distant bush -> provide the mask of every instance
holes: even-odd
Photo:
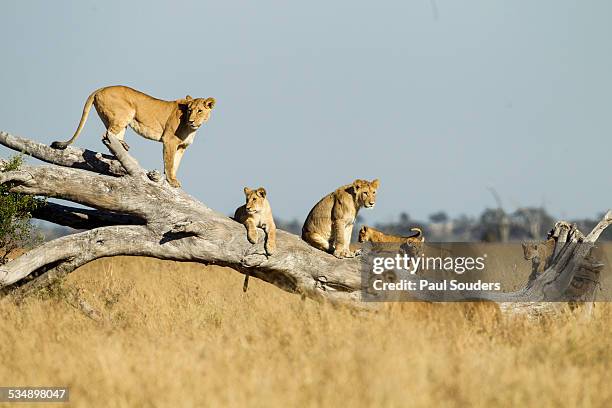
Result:
[[[5,185],[0,185],[0,265],[6,263],[9,254],[16,249],[30,246],[38,240],[34,236],[33,227],[31,221],[31,212],[44,203],[44,200],[39,199],[30,195],[9,192],[9,187]],[[14,156],[2,168],[0,172],[6,172],[19,169],[23,162],[22,156]]]

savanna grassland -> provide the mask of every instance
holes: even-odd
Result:
[[[49,385],[70,387],[72,406],[136,407],[171,406],[302,406],[445,407],[476,406],[599,407],[612,406],[612,389],[609,385],[612,359],[612,306],[599,302],[591,319],[569,314],[538,322],[499,317],[495,309],[486,305],[454,304],[429,305],[410,303],[388,305],[384,313],[358,313],[303,299],[252,278],[248,293],[242,293],[242,275],[228,269],[142,258],[121,257],[98,260],[76,271],[61,284],[18,305],[9,299],[0,302],[0,385],[26,386]],[[77,291],[104,315],[104,322],[92,321],[72,305],[67,294]],[[513,253],[517,282],[525,278],[530,266]],[[607,248],[607,260],[612,260],[612,247]]]

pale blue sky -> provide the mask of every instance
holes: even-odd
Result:
[[[228,214],[244,201],[242,187],[266,186],[276,217],[303,219],[315,201],[333,189],[356,178],[381,178],[377,208],[361,212],[368,222],[392,220],[403,210],[420,219],[441,208],[451,214],[476,214],[494,202],[486,186],[496,186],[509,211],[517,205],[542,205],[557,216],[591,217],[612,206],[611,158],[612,152],[612,2],[551,0],[483,1],[437,0],[437,19],[430,0],[364,1],[124,1],[1,1],[0,66],[0,128],[47,143],[72,136],[88,94],[98,87],[122,83],[163,99],[216,96],[218,103],[209,124],[202,128],[185,157],[178,176],[187,191],[215,209]],[[161,145],[127,132],[133,155],[147,168],[161,168]],[[93,112],[77,145],[103,151],[100,137],[104,128]]]

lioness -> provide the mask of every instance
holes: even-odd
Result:
[[[247,230],[247,239],[253,244],[257,244],[258,236],[257,227],[262,228],[266,234],[264,246],[265,250],[268,255],[272,255],[276,248],[276,228],[272,213],[271,207],[266,196],[266,191],[263,187],[253,190],[245,186],[244,191],[246,198],[246,203],[236,209],[234,216],[235,220],[245,225]]]
[[[365,242],[382,243],[407,243],[418,249],[425,240],[424,234],[420,228],[416,227],[411,228],[411,231],[415,232],[415,234],[408,236],[397,236],[384,233],[372,227],[366,226],[362,226],[360,230],[358,239],[361,243]]]
[[[167,181],[174,187],[180,187],[180,183],[175,177],[183,155],[187,147],[192,144],[196,131],[203,123],[208,121],[211,111],[215,104],[215,99],[211,97],[194,99],[188,95],[183,99],[172,101],[159,100],[136,90],[123,86],[111,86],[98,89],[91,94],[86,101],[78,127],[74,135],[68,142],[53,142],[51,147],[63,150],[77,139],[87,119],[91,106],[95,106],[97,112],[108,132],[119,138],[126,150],[130,148],[124,141],[125,132],[127,125],[140,135],[148,139],[163,142],[163,147],[164,168]]]
[[[532,270],[539,274],[545,270],[549,263],[554,251],[556,240],[551,237],[545,241],[536,243],[527,243],[523,242],[522,244],[524,255],[524,260],[532,260]]]
[[[379,179],[371,181],[357,179],[352,183],[341,187],[321,199],[312,209],[308,215],[302,229],[302,238],[311,245],[318,249],[328,252],[339,258],[355,257],[355,252],[351,251],[349,246],[355,219],[361,207],[372,208],[375,204],[377,190],[379,186]]]

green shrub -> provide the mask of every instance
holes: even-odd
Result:
[[[10,192],[8,185],[0,185],[0,265],[6,263],[8,255],[16,249],[23,248],[30,246],[38,240],[33,235],[33,227],[31,221],[31,212],[44,203],[44,200],[39,199],[30,195]],[[19,169],[23,162],[22,156],[16,156],[11,158],[1,171],[6,172]]]

